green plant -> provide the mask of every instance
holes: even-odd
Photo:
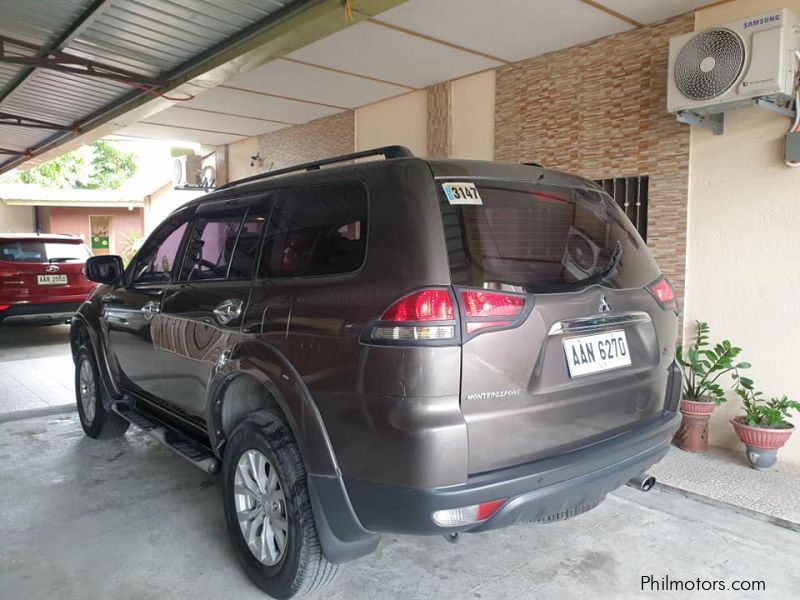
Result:
[[[102,189],[119,189],[137,170],[136,156],[134,152],[125,151],[119,144],[102,140],[97,140],[91,144],[80,148],[31,169],[19,173],[12,181],[55,188]]]
[[[741,399],[745,412],[745,418],[748,425],[752,427],[773,428],[787,428],[792,425],[788,420],[791,411],[800,411],[800,402],[789,400],[785,394],[779,398],[774,397],[767,401],[763,398],[763,392],[754,389],[753,380],[734,374],[733,378],[737,381],[736,392]]]
[[[125,246],[120,255],[123,260],[123,264],[127,267],[127,266],[133,258],[141,246],[144,240],[144,235],[140,232],[133,230],[131,230],[128,235],[121,234],[122,241]]]
[[[724,340],[712,346],[710,342],[710,328],[707,322],[696,321],[696,335],[694,343],[686,349],[680,344],[676,351],[676,359],[684,371],[684,381],[683,398],[692,401],[713,401],[717,406],[726,401],[724,390],[718,381],[724,374],[751,367],[747,362],[734,362],[742,350],[732,345],[729,340]]]

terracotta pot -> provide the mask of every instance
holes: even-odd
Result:
[[[747,424],[743,416],[730,419],[739,438],[746,445],[746,453],[752,467],[758,470],[767,470],[773,466],[777,460],[777,452],[791,436],[794,430],[794,425],[787,428],[772,428],[754,427]]]
[[[685,451],[694,452],[706,452],[708,448],[708,423],[717,404],[711,402],[680,400],[680,410],[683,416],[682,422],[680,427],[673,437],[673,444]]]

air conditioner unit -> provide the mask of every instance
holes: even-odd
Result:
[[[173,170],[173,184],[177,187],[199,187],[202,183],[202,157],[195,155],[184,155],[175,159]]]
[[[669,112],[687,112],[702,114],[718,113],[747,104],[760,97],[770,97],[773,101],[787,102],[794,98],[798,65],[796,53],[800,48],[800,41],[797,16],[787,9],[779,9],[704,30],[672,38],[669,47],[667,106]]]
[[[562,263],[570,274],[580,280],[592,275],[595,272],[600,252],[600,247],[582,231],[574,227],[570,227],[567,238],[565,250]]]

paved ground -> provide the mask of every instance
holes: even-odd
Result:
[[[224,530],[218,485],[209,477],[139,433],[129,432],[123,440],[99,442],[84,437],[74,414],[0,423],[0,598],[32,598],[141,600],[263,598],[238,569]],[[315,599],[460,598],[474,599],[515,598],[685,598],[686,592],[640,592],[641,577],[721,580],[730,585],[734,579],[765,580],[766,592],[689,593],[698,598],[790,598],[800,589],[800,534],[657,490],[647,495],[624,488],[595,510],[570,521],[546,526],[523,525],[496,532],[465,537],[455,546],[439,538],[385,536],[376,554],[349,565],[339,582]]]
[[[40,327],[0,327],[0,419],[7,413],[24,410],[43,409],[49,407],[74,403],[73,381],[74,369],[69,348],[69,328],[66,324]]]
[[[769,471],[763,472],[751,468],[743,449],[738,452],[713,447],[705,454],[692,453],[674,449],[652,471],[661,484],[668,485],[684,492],[731,505],[741,509],[752,511],[781,522],[785,526],[800,532],[800,466],[780,461]]]

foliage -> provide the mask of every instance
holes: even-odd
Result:
[[[791,411],[800,411],[800,402],[789,400],[785,394],[779,398],[774,397],[767,401],[763,398],[763,392],[754,389],[753,380],[736,374],[732,377],[737,381],[736,392],[741,399],[745,412],[745,418],[749,426],[767,428],[786,428],[792,426],[788,419]]]
[[[709,342],[710,336],[710,326],[705,322],[697,321],[695,343],[686,349],[681,345],[677,347],[676,358],[684,371],[684,386],[683,395],[684,399],[694,401],[712,401],[719,405],[726,401],[725,393],[721,385],[717,383],[720,377],[727,373],[749,368],[751,364],[744,362],[735,362],[736,357],[741,353],[741,348],[734,347],[728,339],[713,345]]]
[[[103,189],[117,190],[137,171],[136,154],[122,149],[112,142],[98,140],[87,146],[82,147],[36,167],[20,173],[17,177],[18,182],[54,188]]]
[[[143,234],[138,231],[132,230],[126,235],[121,233],[122,241],[124,248],[120,254],[123,260],[124,265],[127,266],[133,258],[145,239]]]

